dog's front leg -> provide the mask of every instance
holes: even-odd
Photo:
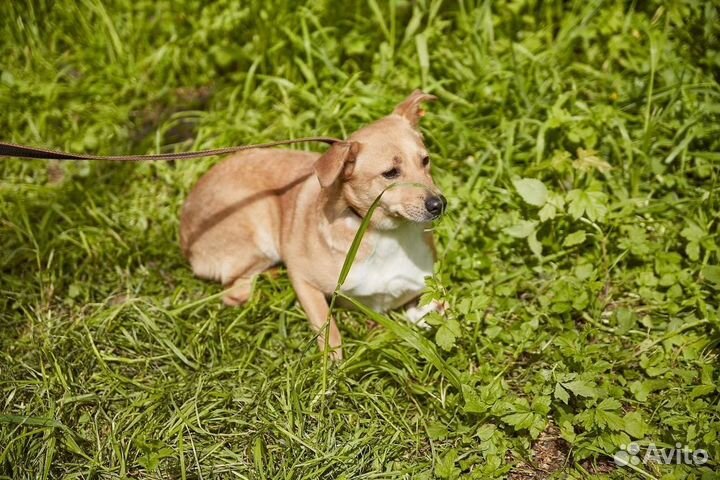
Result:
[[[329,311],[329,307],[326,299],[324,293],[313,286],[302,280],[296,279],[292,279],[292,283],[298,298],[304,310],[313,329],[318,335],[317,339],[321,352],[325,348],[325,332],[328,331],[328,338],[327,343],[330,350],[329,355],[334,362],[342,359],[342,342],[340,332],[334,319],[328,315]]]

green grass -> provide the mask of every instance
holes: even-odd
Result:
[[[285,274],[263,277],[248,308],[225,309],[217,297],[220,287],[194,278],[177,245],[178,210],[190,187],[218,158],[163,164],[129,164],[1,160],[0,174],[0,478],[548,478],[714,478],[720,456],[719,345],[720,252],[718,246],[720,155],[720,11],[714,2],[437,2],[264,2],[136,0],[31,0],[0,3],[0,139],[105,155],[218,147],[312,135],[342,136],[383,115],[417,86],[440,97],[422,123],[437,179],[451,203],[448,215],[435,226],[441,256],[426,296],[449,302],[448,318],[433,317],[431,332],[416,331],[394,315],[376,318],[381,327],[371,328],[366,312],[337,311],[347,360],[327,370]],[[638,465],[635,470],[614,467],[611,456],[629,442],[706,449],[712,461],[704,466]]]

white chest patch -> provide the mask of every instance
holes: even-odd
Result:
[[[421,293],[425,285],[425,278],[433,274],[433,255],[430,247],[423,238],[422,225],[402,225],[394,230],[373,232],[373,238],[368,238],[375,245],[372,254],[360,261],[354,263],[345,282],[341,288],[342,292],[359,300],[370,308],[381,312],[403,305]]]

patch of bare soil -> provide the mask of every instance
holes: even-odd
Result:
[[[544,432],[543,431],[533,445],[531,464],[526,461],[521,461],[510,473],[508,478],[512,480],[542,480],[550,478],[553,474],[563,469],[567,462],[569,452],[570,448],[566,441],[560,437],[559,430],[553,423],[550,423]]]

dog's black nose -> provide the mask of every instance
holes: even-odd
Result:
[[[435,217],[439,217],[445,210],[447,205],[447,201],[445,197],[441,195],[429,197],[425,200],[425,206],[427,211]]]

